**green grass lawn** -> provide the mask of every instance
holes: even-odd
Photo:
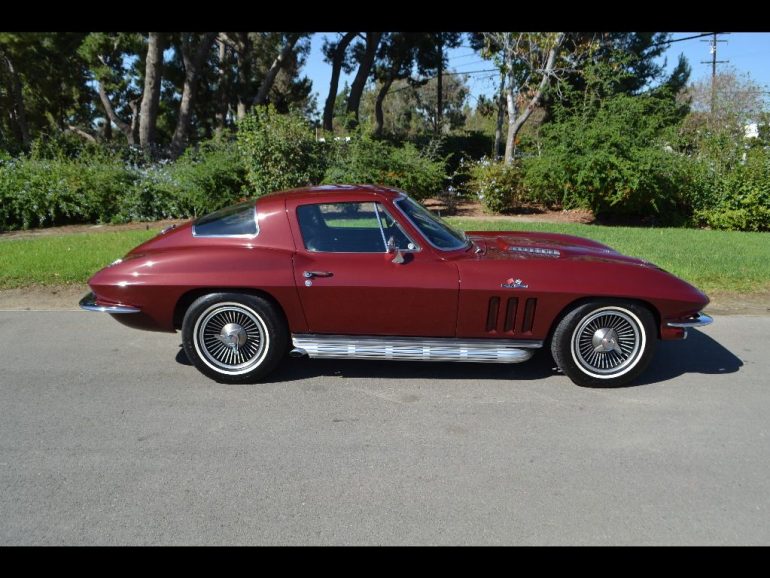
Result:
[[[498,220],[447,218],[452,225],[465,230],[508,230],[554,232],[581,236],[601,242],[625,254],[647,260],[684,279],[706,292],[726,292],[746,293],[770,290],[770,233],[758,233],[689,229],[625,227],[614,227],[568,223],[511,222]]]
[[[159,229],[145,230],[137,230],[43,236],[31,238],[9,239],[0,239],[0,289],[38,285],[82,284],[86,282],[96,271],[123,256],[133,247],[157,234]]]
[[[694,284],[706,292],[724,292],[747,293],[770,290],[770,235],[766,233],[752,233],[682,229],[614,227],[575,224],[527,223],[465,218],[449,218],[452,224],[465,230],[509,230],[558,232],[591,238],[606,244],[626,254],[646,259]],[[31,238],[0,239],[0,289],[38,285],[83,284],[97,270],[122,256],[133,247],[156,234],[158,229],[146,230],[139,230],[43,236]]]

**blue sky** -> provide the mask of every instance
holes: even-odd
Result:
[[[719,38],[728,42],[719,42],[717,56],[719,60],[728,60],[729,64],[717,64],[717,70],[725,66],[732,66],[740,73],[749,73],[752,80],[770,91],[770,33],[734,33],[722,35]],[[667,68],[669,72],[676,64],[680,53],[684,54],[692,68],[691,81],[697,81],[706,78],[711,74],[710,49],[709,37],[673,42],[664,55],[667,60]],[[318,33],[311,38],[311,52],[303,71],[313,82],[313,90],[318,96],[318,108],[322,109],[328,91],[330,78],[330,65],[324,61],[321,50],[324,34]],[[449,69],[458,72],[483,71],[494,67],[491,62],[485,61],[468,46],[464,45],[449,52]],[[475,106],[475,99],[482,94],[489,95],[493,93],[497,76],[495,72],[485,73],[480,72],[470,75],[469,82],[471,93],[471,106]],[[674,40],[698,34],[697,32],[672,33]],[[346,80],[350,83],[353,75],[343,75],[340,81],[340,89]],[[706,65],[700,61],[710,61]],[[336,37],[335,33],[328,36]]]

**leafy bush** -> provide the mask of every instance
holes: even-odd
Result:
[[[494,143],[494,137],[478,131],[466,131],[462,133],[442,134],[439,139],[434,135],[422,135],[414,138],[412,142],[421,150],[431,146],[435,147],[438,156],[446,158],[447,171],[451,173],[458,170],[462,161],[477,161],[486,157],[491,153]]]
[[[770,231],[770,153],[760,148],[748,152],[744,163],[740,164],[717,180],[713,181],[708,198],[710,202],[696,211],[695,217],[697,222],[718,229],[728,229],[748,231]]]
[[[322,151],[322,144],[317,142],[311,129],[298,113],[278,114],[273,106],[266,107],[256,107],[239,123],[238,143],[246,168],[246,178],[254,194],[258,196],[277,190],[286,189],[318,183],[323,176],[325,166]]]
[[[40,148],[31,156],[0,160],[0,230],[84,223],[194,217],[234,203],[244,196],[246,173],[235,143],[211,141],[202,144],[196,149],[191,149],[174,163],[162,162],[141,167],[124,163],[119,156],[104,152],[91,154],[82,151],[81,157],[72,159],[50,147],[45,151],[56,158],[45,158]]]
[[[162,162],[137,170],[138,179],[122,198],[115,221],[146,220],[197,217],[234,203],[242,198],[247,184],[246,171],[235,143],[213,140],[202,143],[197,147],[188,149],[183,156],[173,163]]]
[[[192,215],[184,209],[181,200],[181,190],[174,178],[169,167],[162,165],[156,165],[143,168],[134,169],[138,178],[120,199],[118,208],[112,219],[113,222],[150,221],[171,218],[186,218]]]
[[[348,141],[335,142],[331,151],[328,168],[323,179],[324,183],[354,184],[369,183],[395,187],[403,190],[418,199],[434,196],[441,192],[446,178],[445,159],[437,158],[436,150],[426,149],[420,152],[415,145],[407,142],[401,147],[394,146],[382,140],[375,140],[368,136],[359,134],[354,136]]]
[[[506,212],[529,202],[530,198],[528,193],[522,185],[522,173],[520,164],[516,162],[508,166],[501,162],[495,162],[487,159],[483,159],[477,163],[472,163],[469,169],[470,179],[465,186],[466,190],[477,198],[488,211],[495,213]]]
[[[5,230],[20,228],[43,227],[75,223],[104,222],[112,217],[124,192],[131,187],[136,177],[120,163],[107,161],[103,162],[88,161],[82,162],[67,160],[38,160],[23,157],[0,163],[0,229]]]
[[[633,96],[620,95],[605,100],[592,117],[571,116],[543,128],[544,142],[542,155],[525,160],[524,182],[535,200],[548,204],[556,202],[567,208],[591,208],[596,215],[611,216],[655,216],[660,222],[676,222],[689,212],[687,196],[690,185],[688,181],[687,159],[667,145],[663,136],[671,121],[671,102],[652,96]]]

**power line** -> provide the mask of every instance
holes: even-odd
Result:
[[[716,34],[726,34],[723,32],[709,32],[682,38],[669,40],[661,42],[651,45],[653,47],[661,46],[694,39],[702,38],[706,36],[710,36]]]

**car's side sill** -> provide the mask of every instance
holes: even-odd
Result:
[[[292,334],[292,340],[294,348],[290,354],[294,356],[308,356],[312,358],[346,358],[424,361],[447,361],[503,363],[518,363],[531,359],[535,349],[542,347],[543,342],[532,340],[435,338],[306,334]]]

